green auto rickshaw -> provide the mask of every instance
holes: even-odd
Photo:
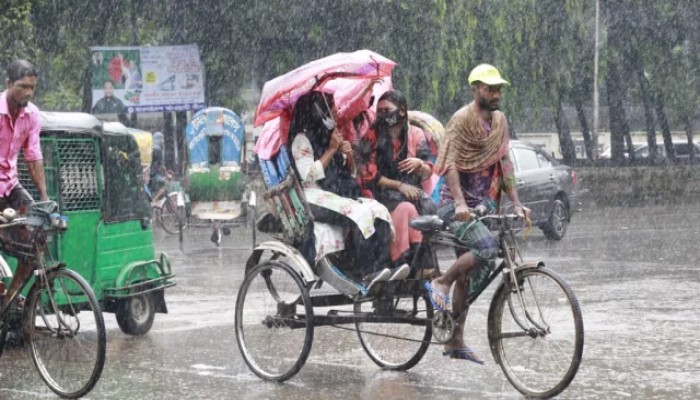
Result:
[[[52,256],[80,274],[91,284],[104,312],[114,312],[122,332],[133,335],[144,335],[152,326],[155,313],[167,313],[164,290],[175,285],[170,263],[164,253],[156,259],[151,222],[151,209],[143,189],[139,148],[135,138],[127,132],[111,132],[104,129],[103,123],[91,115],[82,113],[41,112],[41,145],[43,154],[47,188],[50,199],[58,203],[62,214],[68,217],[68,230],[63,234],[53,236],[50,244]],[[20,159],[18,165],[20,183],[38,200],[38,195],[24,162]]]

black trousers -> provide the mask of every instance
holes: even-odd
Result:
[[[358,273],[363,277],[368,275],[374,272],[391,266],[390,252],[391,234],[391,226],[387,221],[376,219],[374,223],[375,233],[370,237],[365,239],[359,228],[351,219],[338,213],[322,207],[316,206],[312,204],[310,207],[313,214],[315,221],[343,227],[349,230],[349,244],[346,240],[346,249],[343,256],[351,260],[343,260],[354,266],[353,272]]]
[[[23,208],[30,206],[34,201],[30,194],[19,183],[11,190],[10,194],[6,197],[0,197],[0,212],[9,207],[14,209],[18,212]]]

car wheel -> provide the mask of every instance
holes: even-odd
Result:
[[[547,222],[542,229],[547,239],[552,240],[561,240],[564,236],[568,227],[569,217],[569,212],[565,203],[560,199],[556,199],[553,204],[552,210],[548,218]]]

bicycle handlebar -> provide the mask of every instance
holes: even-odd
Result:
[[[0,217],[0,229],[3,229],[19,225],[21,225],[26,223],[26,218],[23,217],[14,219],[9,221],[3,217],[1,215]]]

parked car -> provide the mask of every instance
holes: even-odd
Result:
[[[560,240],[564,237],[574,209],[570,204],[574,203],[577,195],[577,175],[573,168],[561,164],[540,147],[528,142],[513,140],[510,144],[511,158],[514,165],[518,193],[521,203],[532,210],[532,222],[542,230],[547,238],[551,240]],[[506,202],[506,208],[511,203]]]
[[[687,140],[674,140],[673,145],[677,159],[686,159],[690,158],[690,154],[691,146],[689,146]],[[643,143],[636,147],[634,153],[636,158],[649,158],[649,147],[647,143]],[[666,148],[662,142],[657,144],[657,159],[666,159]],[[693,145],[694,149],[693,151],[696,157],[700,157],[700,145],[694,142]]]
[[[677,159],[688,159],[690,156],[690,147],[688,144],[687,140],[674,140],[673,143]],[[632,146],[634,153],[636,159],[644,159],[649,157],[649,147],[647,142],[633,142]],[[656,160],[666,160],[666,149],[662,141],[657,143],[657,155]],[[700,144],[693,142],[695,156],[700,158]],[[608,149],[599,156],[602,158],[611,158],[611,153],[610,149]],[[628,158],[627,152],[625,152],[623,157]]]

